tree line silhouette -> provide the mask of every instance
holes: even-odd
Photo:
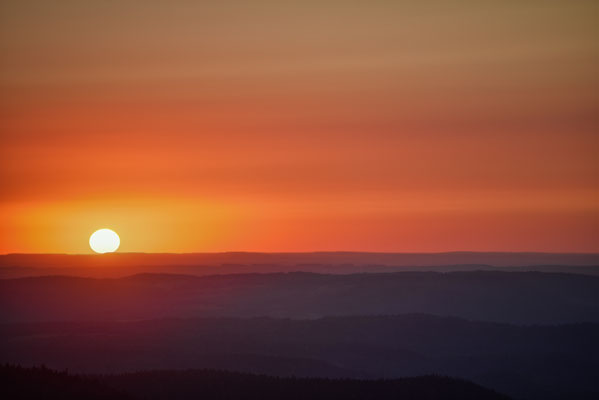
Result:
[[[58,398],[66,400],[77,399],[100,400],[109,399],[122,400],[145,399],[195,399],[199,398],[227,400],[240,399],[262,399],[266,400],[285,399],[293,400],[306,399],[345,399],[353,400],[379,399],[431,400],[436,399],[487,400],[503,400],[507,397],[467,381],[441,376],[427,376],[386,380],[328,379],[314,378],[287,378],[213,370],[148,371],[111,375],[73,375],[66,370],[58,371],[43,366],[27,368],[15,365],[5,364],[0,367],[0,381],[6,399],[51,399]]]

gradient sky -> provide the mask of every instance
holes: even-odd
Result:
[[[599,252],[599,28],[599,1],[497,1],[212,1],[2,1],[0,5],[0,221],[0,253],[21,252],[90,253],[87,241],[93,230],[109,226],[121,234],[121,251],[168,252],[247,250],[251,251],[365,250],[370,251],[433,251],[466,250]]]

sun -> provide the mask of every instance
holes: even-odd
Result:
[[[103,253],[109,253],[113,252],[117,250],[120,244],[120,239],[116,232],[110,229],[99,229],[93,233],[90,237],[89,242],[90,246],[94,252],[102,254]]]

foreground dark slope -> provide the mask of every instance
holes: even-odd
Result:
[[[43,399],[51,400],[55,399],[72,400],[134,400],[137,398],[123,392],[95,379],[71,375],[64,371],[59,372],[43,367],[26,368],[10,365],[0,365],[0,382],[3,398],[10,399],[34,400]]]
[[[433,373],[460,377],[520,398],[575,398],[586,392],[598,395],[599,369],[599,324],[524,327],[421,315],[407,315],[392,317],[341,317],[312,320],[287,320],[263,318],[247,319],[227,319],[161,320],[130,322],[13,324],[1,326],[0,352],[4,361],[26,365],[46,364],[55,368],[91,372],[119,372],[146,369],[197,368],[216,368],[284,376],[369,378],[415,376]]]
[[[125,399],[188,400],[201,398],[208,399],[286,399],[290,400],[321,399],[382,399],[431,400],[443,399],[478,400],[506,400],[507,397],[469,382],[445,377],[431,376],[374,381],[279,378],[260,375],[244,374],[220,371],[201,370],[141,372],[129,374],[106,376],[75,376],[42,368],[23,368],[3,365],[0,369],[0,380],[4,395],[8,395],[11,399],[39,399],[43,398],[80,399]]]
[[[369,315],[419,313],[462,317],[475,320],[528,324],[548,324],[586,322],[599,322],[599,277],[578,275],[531,272],[505,272],[473,271],[445,273],[425,272],[408,272],[384,274],[325,275],[306,273],[225,275],[201,277],[145,274],[116,279],[100,279],[65,277],[43,277],[0,280],[0,322],[75,320],[123,320],[171,317],[195,317],[218,316],[244,317],[263,316],[294,318],[310,318],[338,315]]]

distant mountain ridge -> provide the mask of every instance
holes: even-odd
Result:
[[[441,271],[464,270],[529,270],[549,272],[569,272],[593,275],[599,275],[599,254],[535,253],[490,253],[468,252],[434,253],[373,253],[351,252],[283,253],[255,253],[231,252],[224,253],[162,254],[122,253],[98,255],[34,254],[16,254],[0,255],[0,279],[44,275],[71,275],[93,277],[121,277],[145,272],[156,273],[176,273],[194,275],[229,274],[234,273],[266,273],[299,271],[336,274],[370,272],[392,272],[412,270],[434,270]]]
[[[245,264],[266,264],[297,265],[314,263],[339,265],[344,264],[399,266],[432,266],[470,264],[497,266],[558,265],[586,266],[591,265],[599,265],[599,253],[553,253],[531,252],[453,252],[431,253],[383,253],[361,252],[322,252],[288,253],[225,252],[221,253],[183,253],[179,254],[161,253],[119,253],[99,255],[35,254],[12,254],[0,255],[0,266],[33,266],[37,267],[54,266],[75,263],[82,265],[129,265],[134,262],[149,265],[200,265]]]

